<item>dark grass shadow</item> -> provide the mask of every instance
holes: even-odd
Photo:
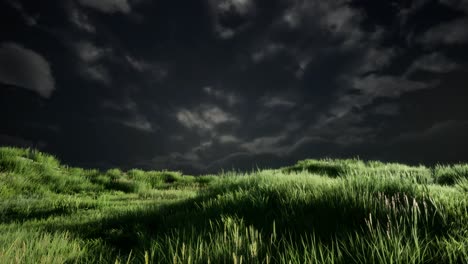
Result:
[[[30,210],[24,210],[24,208],[3,208],[0,214],[0,224],[6,224],[15,222],[18,223],[23,223],[29,221],[46,219],[50,217],[59,216],[68,216],[73,214],[80,210],[89,209],[95,209],[99,206],[95,205],[88,205],[84,208],[74,208],[63,206],[65,207],[53,208],[34,208]]]
[[[285,173],[290,173],[292,172],[299,173],[303,171],[307,171],[307,172],[315,174],[326,175],[329,177],[334,178],[338,177],[346,172],[346,169],[339,165],[329,164],[310,164],[308,165],[296,165],[288,167],[283,168],[282,171]]]

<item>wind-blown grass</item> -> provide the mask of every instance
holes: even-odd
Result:
[[[193,177],[178,172],[130,170],[126,171],[114,169],[103,172],[63,166],[55,157],[32,150],[0,147],[0,263],[334,263],[468,263],[468,211],[467,164],[437,166],[433,168],[353,160],[306,160],[292,166],[276,170],[265,170],[248,173],[228,173]]]

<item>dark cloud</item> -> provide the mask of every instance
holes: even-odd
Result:
[[[115,13],[119,12],[123,13],[127,13],[131,12],[131,8],[130,3],[126,0],[102,0],[98,1],[88,0],[78,0],[79,3],[84,6],[95,9],[101,12],[108,13]]]
[[[430,141],[436,138],[439,140],[447,135],[447,131],[449,135],[450,134],[464,133],[468,128],[468,121],[460,120],[449,120],[433,124],[429,127],[421,131],[411,132],[403,134],[397,137],[394,142],[402,143],[400,142],[406,143],[414,141]],[[459,137],[455,137],[454,140],[455,140]]]
[[[399,112],[399,108],[397,104],[393,104],[388,103],[384,104],[381,104],[375,107],[374,112],[379,115],[386,115],[390,116],[397,115]]]
[[[440,3],[447,6],[451,7],[458,10],[462,10],[463,12],[468,13],[468,1],[464,0],[439,0]]]
[[[463,140],[465,134],[468,133],[468,122],[465,120],[448,120],[433,124],[428,127],[421,130],[409,132],[396,137],[389,145],[383,156],[390,157],[395,160],[407,160],[413,163],[431,163],[429,164],[452,162],[461,162],[465,161],[464,157],[468,154],[467,148],[468,144],[466,140]],[[418,151],[425,148],[424,152]],[[443,151],[444,155],[439,154]],[[427,149],[428,144],[431,147]]]
[[[50,97],[55,89],[55,82],[49,62],[44,57],[32,50],[25,48],[20,44],[9,42],[11,43],[6,43],[0,44],[0,82],[17,86],[34,91],[46,98]]]
[[[448,45],[453,44],[464,44],[468,42],[468,34],[466,29],[468,25],[468,20],[464,18],[448,22],[442,23],[426,31],[420,38],[420,42],[428,46],[434,46],[442,44]]]
[[[27,12],[19,1],[15,0],[6,0],[6,3],[9,5],[18,12],[21,17],[26,24],[26,25],[31,26],[35,26],[37,23],[38,17],[40,16],[36,15],[32,15]]]
[[[118,123],[140,131],[153,132],[155,129],[155,125],[151,123],[145,115],[141,111],[138,106],[133,100],[127,99],[127,101],[121,104],[117,104],[111,101],[104,101],[102,105],[103,108],[117,113],[117,115],[113,117],[107,117],[103,119],[105,120]]]
[[[24,139],[24,138],[12,136],[8,135],[0,134],[0,144],[3,145],[19,147],[27,148],[30,147],[35,147],[35,146],[34,142]]]

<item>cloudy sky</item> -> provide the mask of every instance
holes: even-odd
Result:
[[[468,161],[468,0],[365,1],[323,0],[82,0],[38,1],[5,0],[0,2],[0,145],[32,147],[51,153],[70,165],[103,168],[115,167],[130,168],[178,169],[188,173],[215,172],[221,170],[277,167],[293,163],[298,159],[329,157],[351,157],[422,164]]]

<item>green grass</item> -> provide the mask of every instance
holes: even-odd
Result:
[[[468,165],[464,164],[413,167],[401,164],[347,160],[305,160],[286,168],[245,173],[226,172],[218,175],[190,176],[179,172],[112,169],[104,172],[64,166],[53,156],[29,149],[0,148],[0,263],[435,263],[468,263]]]

